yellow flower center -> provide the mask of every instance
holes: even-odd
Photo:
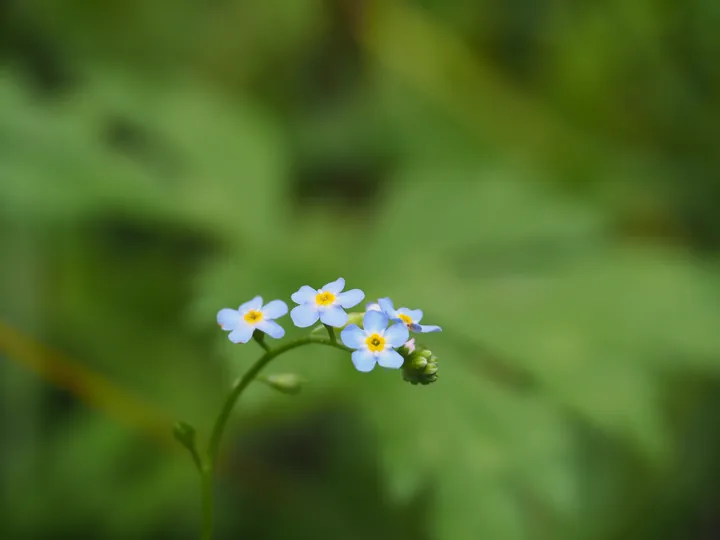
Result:
[[[321,306],[327,306],[331,304],[335,301],[336,297],[333,293],[329,292],[321,292],[316,295],[316,303]]]
[[[255,310],[250,310],[244,315],[244,319],[247,323],[252,324],[256,324],[260,322],[263,318],[262,312]]]
[[[368,349],[373,352],[382,352],[385,348],[385,343],[386,341],[384,337],[376,333],[375,333],[370,336],[366,338],[366,344],[368,345]]]
[[[398,314],[398,318],[405,324],[410,327],[413,323],[412,319],[407,315],[403,314]]]

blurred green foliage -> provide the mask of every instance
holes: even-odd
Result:
[[[361,2],[357,1],[89,2],[35,0],[0,4],[0,317],[190,424],[205,438],[226,389],[259,351],[231,345],[214,325],[215,312],[257,295],[285,299],[302,284],[322,284],[341,275],[372,298],[389,295],[399,304],[424,308],[428,320],[446,330],[425,340],[441,361],[439,382],[415,388],[387,369],[360,376],[338,351],[301,350],[278,360],[268,372],[298,372],[312,383],[292,399],[258,383],[242,398],[219,482],[220,538],[622,539],[711,538],[717,531],[720,436],[715,416],[720,392],[718,158],[720,95],[718,8],[711,0],[576,2]],[[199,517],[197,479],[186,454],[149,442],[38,378],[0,348],[3,419],[1,534],[9,539],[93,535],[105,538],[193,538]]]

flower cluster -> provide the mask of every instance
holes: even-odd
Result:
[[[428,326],[419,324],[424,312],[403,307],[396,309],[389,298],[381,298],[375,303],[368,304],[364,313],[347,314],[346,310],[360,304],[366,295],[359,289],[344,291],[345,280],[340,278],[317,289],[305,285],[290,296],[297,305],[289,314],[296,327],[306,328],[320,322],[327,327],[334,342],[336,329],[341,329],[340,338],[345,347],[352,350],[352,362],[358,371],[369,372],[377,365],[387,368],[396,369],[404,368],[406,380],[419,380],[425,384],[436,378],[434,362],[421,366],[414,339],[409,339],[411,333],[441,332],[440,326]],[[261,342],[263,333],[275,339],[283,338],[285,331],[275,320],[289,313],[287,303],[277,299],[263,305],[262,297],[258,296],[234,309],[224,308],[217,313],[217,321],[222,329],[229,332],[228,338],[234,343],[247,343],[253,336]],[[425,375],[412,375],[419,367]]]

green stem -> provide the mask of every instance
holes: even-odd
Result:
[[[265,334],[261,332],[256,330],[253,334],[254,339],[266,352],[270,352],[270,347],[266,344],[264,340],[265,338]]]
[[[334,328],[328,324],[324,324],[325,327],[328,333],[330,339],[332,343],[336,343],[337,339]]]
[[[213,528],[213,473],[219,450],[220,443],[235,404],[243,392],[267,364],[279,355],[304,345],[317,344],[334,347],[347,352],[352,350],[332,339],[314,336],[310,336],[282,345],[275,349],[269,350],[254,363],[250,368],[237,382],[226,400],[213,428],[201,469],[202,483],[202,493],[203,523],[202,540],[211,540]]]
[[[202,474],[202,462],[197,450],[193,447],[189,449],[189,450],[194,463],[198,471]]]
[[[213,473],[213,465],[209,460],[202,464],[201,472],[202,508],[203,523],[202,524],[202,540],[212,540],[213,535],[214,515],[214,496]]]

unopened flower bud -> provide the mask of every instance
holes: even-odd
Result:
[[[281,374],[276,374],[257,378],[269,386],[281,392],[292,395],[297,394],[301,391],[302,385],[305,381],[299,375],[292,373],[285,373]]]
[[[438,369],[437,364],[433,363],[434,364],[428,364],[422,371],[423,374],[427,376],[435,375],[436,374]]]
[[[426,358],[422,356],[414,356],[411,361],[411,366],[413,369],[421,371],[422,370],[427,366],[428,362],[427,358]]]
[[[348,314],[348,322],[343,328],[347,327],[349,325],[354,324],[362,328],[363,326],[363,321],[364,313],[358,312],[352,312]]]
[[[404,379],[414,385],[420,384],[426,385],[436,381],[438,377],[437,372],[438,368],[437,363],[438,359],[431,351],[420,345],[416,345],[415,351],[411,354],[407,355],[402,369]]]

